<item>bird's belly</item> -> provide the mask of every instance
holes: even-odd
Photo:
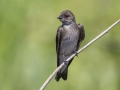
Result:
[[[60,49],[61,47],[60,51],[61,49],[61,54],[64,55],[69,55],[73,53],[75,50],[76,52],[77,44],[77,40],[78,42],[77,36],[71,36],[71,37],[64,39],[62,43],[61,41],[61,45]]]

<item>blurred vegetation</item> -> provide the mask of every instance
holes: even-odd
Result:
[[[57,18],[63,10],[71,10],[74,14],[78,23],[82,23],[84,25],[86,33],[86,37],[81,46],[83,46],[116,21],[120,18],[120,0],[71,0],[67,1],[63,0],[58,1],[56,0],[0,0],[0,90],[38,90],[44,82],[53,71],[56,67],[56,58],[55,43],[55,39],[57,27],[61,25],[61,22]],[[52,80],[45,90],[120,90],[120,24],[116,25],[111,31],[96,42],[80,54],[79,53],[79,58],[76,57],[73,62],[69,68],[69,73],[67,81],[60,80],[60,82],[56,82],[55,79]]]

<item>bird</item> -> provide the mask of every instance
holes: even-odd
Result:
[[[59,81],[61,77],[63,80],[67,80],[68,68],[74,58],[73,58],[68,62],[66,62],[66,58],[67,60],[72,54],[76,53],[77,56],[77,51],[79,48],[82,41],[84,40],[85,36],[85,32],[84,28],[82,24],[76,24],[75,16],[74,15],[70,10],[64,10],[57,19],[59,19],[62,23],[63,24],[59,26],[57,30],[56,39],[56,46],[57,62],[57,66],[58,68],[60,64],[61,65],[64,61],[65,63],[65,65],[60,69],[62,70],[58,71],[55,77],[56,81]]]

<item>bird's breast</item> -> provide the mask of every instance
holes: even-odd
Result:
[[[78,33],[78,29],[70,26],[65,26],[64,29],[65,32],[63,37],[61,41],[61,47],[60,45],[61,50],[60,48],[61,52],[61,54],[68,55],[72,53],[73,53],[73,52],[77,46],[78,39],[79,37]]]
[[[64,26],[64,29],[65,33],[63,39],[67,40],[66,39],[69,41],[69,40],[72,41],[76,40],[78,37],[78,28],[74,26],[70,25],[66,26]]]

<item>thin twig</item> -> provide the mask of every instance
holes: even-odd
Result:
[[[79,53],[83,51],[84,50],[93,43],[104,35],[112,28],[120,22],[120,19],[117,21],[105,30],[95,38],[92,40],[87,44],[83,47],[76,52]],[[39,90],[44,90],[44,89],[51,80],[56,74],[64,65],[64,63],[62,63],[49,77],[42,86]],[[66,61],[70,61],[73,57],[75,57],[76,54],[74,54],[70,56]]]

